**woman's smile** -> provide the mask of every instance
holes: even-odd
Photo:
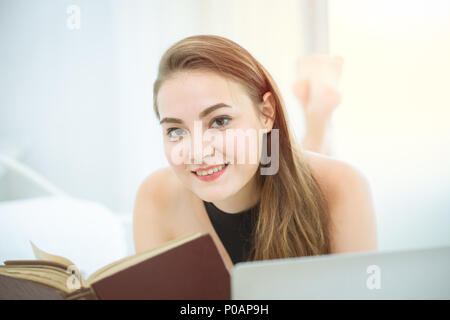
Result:
[[[199,169],[193,172],[192,173],[199,179],[206,182],[214,180],[218,178],[225,172],[228,167],[229,163],[225,163],[227,164],[221,165],[208,167],[205,169]]]

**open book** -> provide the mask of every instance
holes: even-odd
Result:
[[[230,299],[230,275],[210,234],[206,233],[197,233],[176,239],[150,250],[130,256],[107,265],[90,275],[88,279],[83,279],[74,263],[65,258],[44,252],[31,243],[35,256],[37,260],[7,260],[0,268],[0,299],[134,299],[170,299],[175,300],[182,299],[186,300],[211,299]]]

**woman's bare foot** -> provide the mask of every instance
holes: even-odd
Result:
[[[331,142],[330,123],[332,114],[336,107],[340,104],[342,99],[338,89],[338,81],[342,72],[343,58],[339,56],[332,56],[325,54],[314,54],[300,59],[297,64],[299,76],[293,87],[294,94],[299,98],[305,114],[306,130],[303,145],[306,149],[317,152],[331,155]]]

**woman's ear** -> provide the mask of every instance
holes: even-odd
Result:
[[[273,126],[276,114],[275,113],[275,100],[272,93],[269,91],[263,95],[263,100],[260,104],[261,120],[266,129],[267,133],[271,131]]]

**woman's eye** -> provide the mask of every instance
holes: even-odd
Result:
[[[167,136],[168,136],[170,140],[174,141],[179,139],[179,137],[183,134],[184,130],[180,128],[169,128],[167,131]]]
[[[218,117],[213,120],[211,124],[212,126],[213,127],[218,128],[223,127],[228,124],[228,123],[231,119],[228,117]],[[215,126],[212,124],[217,123],[218,125],[219,126]]]

